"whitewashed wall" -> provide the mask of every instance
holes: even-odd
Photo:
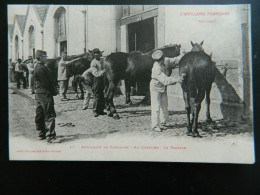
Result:
[[[22,58],[22,38],[23,40],[22,34],[19,27],[17,22],[14,22],[14,26],[12,40],[12,61],[16,61],[18,59],[15,59],[15,39],[16,35],[18,36],[19,46],[19,58],[23,59]]]
[[[38,49],[42,50],[42,36],[41,32],[43,29],[41,25],[40,26],[40,22],[36,15],[35,11],[32,6],[30,6],[28,12],[27,21],[26,19],[24,34],[23,33],[24,41],[24,58],[27,59],[29,55],[29,30],[30,26],[32,26],[34,27],[35,39],[35,51]]]

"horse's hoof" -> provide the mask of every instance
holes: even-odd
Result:
[[[124,104],[131,105],[135,105],[130,101],[128,102],[127,102]]]
[[[201,138],[201,137],[198,132],[193,132],[193,136],[192,134],[193,138]]]
[[[186,132],[187,136],[193,136],[192,132],[190,131],[188,131]]]
[[[205,122],[208,124],[215,123],[211,118],[208,118],[208,120],[207,118]]]
[[[113,117],[113,114],[112,113],[108,113],[109,118],[110,117]]]
[[[120,119],[121,118],[117,115],[115,115],[112,117],[116,120]]]

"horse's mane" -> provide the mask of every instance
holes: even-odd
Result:
[[[145,54],[141,51],[133,51],[128,54],[139,54],[143,55]]]
[[[157,50],[161,50],[173,47],[176,47],[178,45],[176,44],[169,44],[171,45],[166,45],[159,48],[156,48],[152,50],[145,53],[143,54],[150,54]]]

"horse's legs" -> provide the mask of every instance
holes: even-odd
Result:
[[[76,98],[79,99],[78,91],[77,90],[77,84],[78,86],[77,82],[78,84],[78,80],[77,76],[74,75],[73,80],[73,87],[76,94]]]
[[[81,82],[78,83],[81,93],[80,99],[84,99],[84,93],[83,86]]]
[[[198,118],[201,107],[201,103],[203,100],[205,96],[205,89],[199,89],[198,92],[197,96],[196,96],[193,109],[194,115],[194,119],[192,129],[193,137],[201,137],[198,132],[197,130],[198,122]]]
[[[211,83],[206,89],[206,99],[205,99],[207,107],[206,114],[206,118],[207,116],[206,122],[211,123],[212,121],[210,114],[210,93],[212,85]]]
[[[185,107],[187,118],[187,135],[191,136],[192,134],[190,119],[191,107],[190,108],[189,96],[187,92],[183,90],[183,96],[185,103]]]
[[[108,100],[109,87],[109,83],[107,78],[105,76],[104,78],[104,83],[105,87],[104,90],[104,94],[105,106],[107,111],[110,111],[110,108]]]
[[[144,97],[140,102],[140,104],[149,105],[151,104],[150,91],[150,82],[147,82],[145,83],[146,85],[145,89],[147,90],[145,94],[146,94]]]
[[[130,81],[126,79],[124,80],[125,86],[125,90],[126,100],[126,104],[128,104],[132,105],[133,103],[131,101],[130,96],[131,88]]]
[[[117,83],[118,85],[119,80],[112,80],[114,81],[110,81],[109,84],[108,95],[107,93],[108,97],[107,96],[109,104],[110,110],[110,111],[108,115],[108,116],[112,117],[113,115],[114,119],[119,119],[119,117],[116,111],[113,101],[114,94],[116,89]]]

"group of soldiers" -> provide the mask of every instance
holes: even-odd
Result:
[[[81,59],[80,57],[70,61],[66,61],[67,55],[66,51],[62,53],[61,59],[58,64],[58,74],[57,78],[53,78],[53,75],[50,70],[46,65],[47,53],[41,50],[36,50],[36,62],[32,58],[28,60],[27,67],[29,71],[29,83],[30,93],[35,94],[36,106],[36,111],[35,122],[39,140],[43,140],[47,139],[48,142],[52,142],[56,139],[55,124],[56,113],[55,113],[53,96],[58,94],[57,88],[55,84],[55,79],[57,79],[59,83],[59,93],[61,101],[67,101],[66,93],[68,88],[69,77],[67,73],[67,67]],[[164,63],[164,53],[160,50],[156,50],[152,56],[154,63],[152,71],[150,86],[151,100],[151,109],[152,129],[159,132],[167,128],[168,116],[168,103],[166,85],[173,85],[177,83],[182,83],[183,79],[179,78],[167,77],[165,71],[166,71]],[[86,90],[85,100],[84,100],[82,109],[84,110],[88,108],[91,93],[93,93],[94,100],[93,103],[93,113],[94,117],[98,117],[100,115],[107,115],[104,111],[105,107],[104,90],[104,80],[103,76],[105,73],[100,62],[102,53],[97,47],[93,52],[94,57],[90,64],[90,68],[85,71],[81,76],[81,81]],[[15,70],[17,74],[17,88],[20,89],[20,79],[24,80],[24,72],[20,59],[19,59],[15,66]],[[91,88],[88,84],[84,85],[88,74],[93,74],[93,84]],[[172,59],[172,63],[177,63],[183,55],[181,55]]]
[[[29,74],[29,88],[31,94],[35,94],[36,106],[36,114],[35,119],[36,129],[38,133],[38,139],[43,140],[47,139],[47,142],[52,142],[56,139],[55,124],[56,113],[55,112],[53,95],[55,97],[58,93],[57,88],[54,81],[56,78],[59,82],[59,93],[61,101],[67,101],[66,93],[67,93],[69,78],[66,67],[81,59],[79,58],[70,61],[66,61],[67,53],[65,52],[62,53],[61,59],[58,64],[58,77],[53,79],[53,75],[50,70],[46,65],[47,56],[47,52],[40,50],[36,50],[36,60],[30,58],[26,61]],[[84,85],[84,75],[91,73],[94,76],[93,81],[93,85],[92,89],[86,88],[87,94],[93,93],[94,98],[93,107],[93,111],[94,117],[98,117],[99,115],[103,115],[107,114],[103,111],[105,108],[104,96],[103,92],[104,88],[103,76],[105,71],[103,70],[100,61],[102,54],[102,52],[97,48],[93,50],[94,58],[91,63],[90,68],[83,73],[82,78],[82,82]],[[18,89],[20,89],[20,81],[22,80],[24,89],[26,86],[26,72],[24,68],[24,64],[20,58],[15,65],[15,71],[17,86]],[[88,109],[90,95],[87,95],[84,101],[82,110]]]

